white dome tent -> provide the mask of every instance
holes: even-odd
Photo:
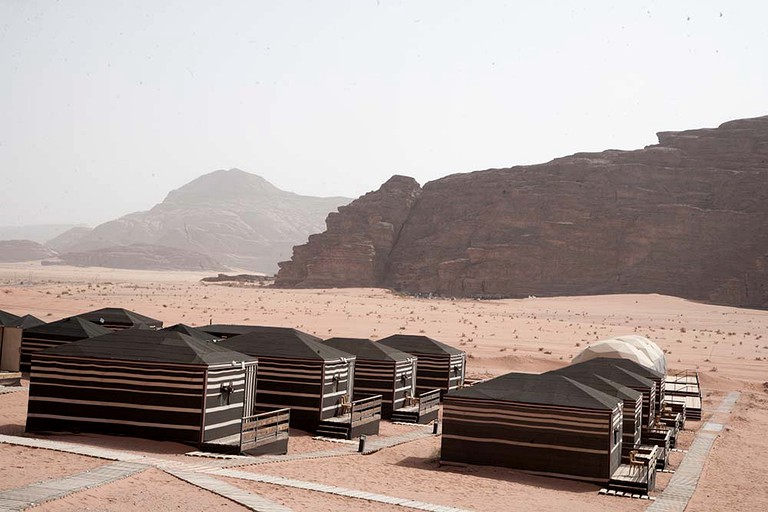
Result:
[[[664,352],[656,343],[645,337],[638,335],[629,335],[612,338],[622,341],[631,345],[643,352],[653,363],[652,368],[666,375],[666,358]]]
[[[633,361],[647,368],[655,369],[656,367],[653,361],[642,351],[633,345],[619,339],[614,338],[601,341],[587,347],[572,360],[574,364],[597,358],[602,358],[625,359]]]

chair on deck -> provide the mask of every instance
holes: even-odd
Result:
[[[640,471],[646,466],[646,462],[643,460],[638,458],[638,454],[639,454],[638,450],[633,450],[629,452],[630,474],[636,469]]]
[[[342,415],[351,413],[352,405],[349,399],[349,395],[346,394],[341,396],[339,400],[339,404],[341,408],[341,413]]]

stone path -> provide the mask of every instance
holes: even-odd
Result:
[[[2,394],[20,391],[28,391],[28,387],[18,386],[10,386],[0,385],[0,394]]]
[[[147,465],[124,462],[115,462],[65,478],[34,483],[23,487],[0,492],[0,512],[20,511],[35,505],[60,498],[79,491],[107,484],[126,477],[131,476],[147,469]]]
[[[703,425],[697,434],[693,443],[666,488],[653,504],[646,509],[647,512],[683,512],[686,508],[690,499],[694,493],[705,462],[712,446],[740,395],[740,392],[731,392],[723,400],[716,410],[711,420]]]
[[[400,506],[420,510],[435,512],[469,512],[464,509],[460,509],[451,507],[379,494],[310,482],[290,479],[277,476],[260,474],[232,469],[219,469],[211,473],[215,475],[276,485],[325,493],[346,497]]]
[[[48,449],[126,463],[142,468],[155,467],[191,484],[234,501],[254,511],[273,512],[288,512],[288,508],[214,478],[210,475],[215,475],[313,491],[346,497],[401,506],[412,509],[436,512],[466,512],[460,509],[408,499],[400,498],[351,489],[236,470],[237,466],[253,465],[328,457],[347,456],[357,454],[357,446],[346,445],[332,450],[277,456],[263,456],[255,458],[220,459],[197,460],[188,462],[151,457],[124,451],[90,446],[67,442],[15,436],[0,435],[0,444],[4,443],[35,448]],[[394,446],[419,439],[433,436],[431,430],[419,429],[399,436],[371,440],[362,454],[370,454],[387,447]],[[21,510],[21,508],[11,508],[7,510]],[[0,502],[0,512],[4,511]]]
[[[167,473],[198,487],[238,503],[252,510],[260,512],[290,512],[291,509],[234,486],[227,483],[204,474],[189,471],[173,470],[165,469]]]

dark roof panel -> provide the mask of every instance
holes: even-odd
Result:
[[[174,332],[178,332],[206,342],[215,342],[221,339],[200,329],[183,324],[175,324],[175,325],[163,328],[161,331]]]
[[[568,376],[577,379],[580,377],[598,374],[610,380],[631,388],[642,387],[649,388],[655,386],[655,383],[651,380],[625,368],[615,362],[620,359],[604,358],[596,358],[547,372],[546,375],[559,375]]]
[[[76,315],[77,317],[85,319],[97,324],[129,326],[143,324],[153,327],[162,327],[163,322],[159,320],[128,310],[121,308],[114,308],[108,307]]]
[[[272,327],[258,327],[254,326],[250,332],[222,340],[218,344],[234,350],[258,357],[290,358],[299,359],[317,359],[331,361],[342,359],[354,359],[355,356],[322,343],[322,339],[292,328]]]
[[[438,355],[442,354],[459,355],[465,353],[460,350],[426,336],[416,335],[397,334],[379,340],[378,342],[397,349],[404,352],[415,354],[421,353],[426,354],[434,354]]]
[[[61,320],[37,326],[24,330],[24,336],[29,335],[44,335],[56,336],[57,338],[80,339],[89,338],[111,333],[111,330],[78,317],[70,317]]]
[[[377,343],[369,339],[357,338],[347,338],[335,337],[324,341],[325,344],[345,352],[355,355],[358,361],[366,360],[383,361],[405,361],[409,359],[415,359],[415,356],[383,344]]]
[[[214,343],[208,342],[174,331],[131,329],[107,333],[98,337],[81,340],[44,350],[40,354],[87,358],[111,359],[129,361],[162,362],[184,364],[207,365],[256,360],[256,358],[239,353]]]
[[[20,318],[15,322],[7,326],[14,327],[23,329],[27,329],[45,324],[46,322],[32,315],[27,314]]]
[[[2,310],[0,310],[0,326],[11,326],[15,322],[19,321],[20,317]]]
[[[563,406],[587,409],[612,410],[618,405],[619,401],[616,397],[602,392],[568,377],[556,375],[542,375],[519,373],[510,373],[481,383],[455,391],[448,392],[448,396],[508,401],[545,405]]]

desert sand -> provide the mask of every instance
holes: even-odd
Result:
[[[0,264],[0,309],[19,315],[29,313],[47,321],[106,306],[124,307],[172,324],[242,323],[294,327],[324,338],[335,336],[381,338],[393,333],[424,334],[468,351],[468,377],[484,378],[510,371],[539,372],[564,365],[588,343],[616,335],[635,333],[649,337],[665,350],[671,370],[700,369],[705,395],[705,420],[726,392],[736,390],[743,392],[728,425],[714,445],[689,510],[760,510],[768,506],[768,478],[762,468],[768,448],[768,388],[768,312],[707,305],[667,296],[640,295],[540,298],[490,301],[412,298],[377,289],[288,290],[200,283],[206,273],[110,270],[101,268],[42,267],[38,263]],[[598,496],[596,486],[529,475],[505,468],[439,465],[439,437],[429,437],[364,456],[356,455],[246,466],[241,469],[474,510],[498,511],[513,508],[536,510],[643,510],[647,501]],[[153,469],[114,483],[40,506],[42,510],[238,509],[234,503]],[[0,490],[83,471],[106,462],[66,453],[0,445]],[[225,481],[296,510],[335,510],[342,509],[395,510],[399,507],[231,478]],[[116,437],[72,434],[49,437],[107,447],[192,463],[184,445]],[[0,434],[23,435],[26,407],[26,392],[0,394]],[[293,431],[289,453],[344,449],[343,445],[316,440]],[[701,422],[689,422],[678,443],[681,448],[689,446]],[[410,428],[382,422],[382,436],[396,435]],[[659,473],[656,495],[663,491],[670,475]],[[683,454],[672,453],[672,466],[679,464]]]

